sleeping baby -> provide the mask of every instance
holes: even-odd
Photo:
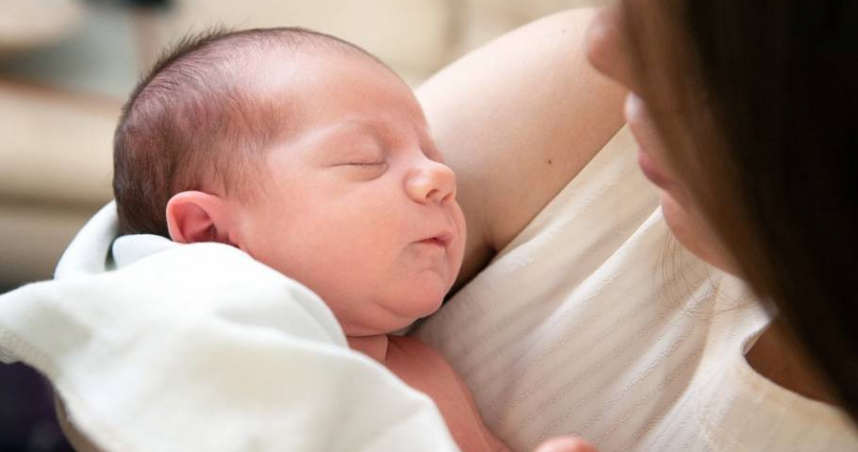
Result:
[[[388,335],[437,310],[454,281],[462,261],[466,234],[463,214],[456,200],[456,179],[430,137],[422,111],[410,88],[383,63],[354,45],[326,35],[302,29],[282,28],[210,34],[185,40],[139,84],[126,105],[115,136],[114,189],[122,234],[159,234],[180,243],[219,242],[239,248],[257,260],[309,287],[327,303],[347,336],[350,347],[382,363],[405,382],[430,396],[437,404],[456,442],[464,451],[507,450],[484,425],[468,389],[441,355],[416,339]]]

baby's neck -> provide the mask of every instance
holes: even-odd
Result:
[[[381,335],[355,337],[351,336],[347,337],[348,344],[350,348],[365,354],[381,363],[385,363],[389,344],[387,334],[379,334]]]

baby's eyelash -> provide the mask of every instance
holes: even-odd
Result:
[[[379,161],[377,162],[352,162],[346,163],[346,165],[355,166],[379,166],[384,165],[387,163],[383,161]]]

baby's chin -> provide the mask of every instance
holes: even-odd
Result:
[[[405,316],[410,316],[416,319],[428,316],[436,312],[441,306],[446,295],[451,287],[452,283],[444,283],[423,288],[419,293],[416,289],[412,294],[412,298],[406,306],[408,308],[401,310]]]
[[[386,328],[386,333],[396,332],[408,327],[418,320],[429,316],[437,312],[443,302],[443,295],[435,297],[431,297],[414,304],[409,310],[400,313],[400,321],[394,323]]]
[[[418,320],[431,315],[439,309],[452,284],[446,277],[431,273],[429,278],[426,273],[419,277],[401,281],[383,291],[377,292],[372,300],[362,300],[351,299],[339,305],[344,306],[361,306],[361,309],[355,309],[350,312],[340,312],[336,314],[346,334],[350,336],[361,336],[392,333],[406,328]]]
[[[443,300],[443,295],[435,297],[424,297],[420,300],[414,300],[406,305],[401,304],[392,309],[388,309],[385,315],[379,315],[367,320],[359,326],[351,322],[343,322],[343,327],[347,336],[363,336],[377,334],[386,334],[403,332],[415,322],[434,313],[441,307]]]

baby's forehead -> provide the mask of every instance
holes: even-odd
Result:
[[[309,105],[323,100],[327,102],[338,101],[336,97],[328,96],[332,85],[341,85],[360,77],[367,78],[388,79],[391,86],[400,80],[389,68],[362,54],[338,50],[327,49],[311,52],[297,52],[290,50],[269,47],[258,49],[242,57],[243,61],[233,65],[233,69],[223,75],[223,81],[258,99],[277,103],[294,108],[300,105]],[[359,72],[362,76],[355,76],[354,72]]]
[[[274,68],[260,68],[260,77],[248,79],[245,88],[251,93],[254,102],[268,106],[266,110],[272,115],[282,115],[293,123],[298,122],[308,130],[320,127],[328,127],[335,122],[352,133],[374,133],[397,125],[402,126],[425,128],[425,120],[421,106],[408,86],[386,68],[373,62],[361,64],[360,73],[340,76],[341,71],[350,67],[309,64],[303,65],[298,61],[295,67],[279,71]]]
[[[348,46],[319,43],[309,43],[298,46],[290,45],[277,45],[272,42],[264,45],[233,49],[232,64],[226,63],[233,68],[228,72],[235,72],[248,74],[252,73],[259,76],[288,73],[306,75],[321,74],[331,70],[332,66],[339,64],[359,64],[364,68],[380,74],[391,74],[398,78],[392,70],[374,56]]]

